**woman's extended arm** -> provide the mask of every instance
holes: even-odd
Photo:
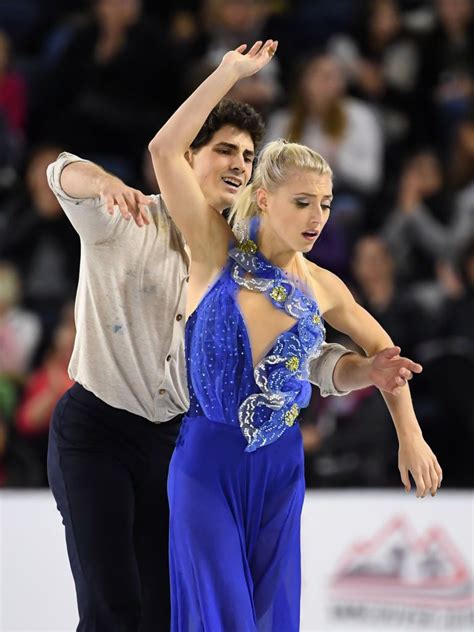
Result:
[[[424,439],[414,411],[408,385],[404,385],[398,395],[387,392],[382,393],[394,423],[399,442],[399,468],[402,481],[408,492],[410,488],[409,471],[416,482],[417,496],[424,497],[430,490],[433,496],[441,483],[442,472],[435,456]],[[389,336],[374,318],[356,302],[343,282],[334,275],[326,271],[320,271],[318,281],[324,285],[326,294],[331,297],[330,302],[324,312],[324,318],[331,326],[346,334],[370,356],[374,355],[393,344]]]

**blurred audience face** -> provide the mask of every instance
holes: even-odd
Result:
[[[142,4],[140,0],[96,0],[95,13],[102,25],[110,28],[114,28],[118,30],[127,28],[135,23],[138,19],[141,13]]]
[[[18,303],[20,292],[20,278],[15,268],[11,264],[4,262],[5,263],[0,262],[0,316],[7,313]]]
[[[253,28],[259,17],[258,1],[254,0],[210,0],[207,5],[212,26],[220,26],[235,32],[243,31],[247,31]]]
[[[375,283],[386,282],[392,282],[394,275],[394,263],[393,258],[389,251],[387,246],[383,240],[375,236],[368,236],[360,239],[355,246],[352,265],[353,273],[354,277],[359,285],[363,290]]]
[[[443,178],[441,166],[438,158],[434,152],[429,151],[425,151],[417,154],[409,161],[408,166],[415,171],[420,183],[421,194],[423,198],[429,197],[440,191],[443,185]]]
[[[335,58],[329,55],[319,55],[312,59],[303,71],[300,82],[300,94],[302,98],[306,100],[309,111],[315,110],[320,111],[325,109],[345,95],[345,81],[342,69],[340,65]]]
[[[436,5],[437,12],[440,20],[444,26],[449,31],[456,31],[463,30],[470,21],[473,15],[472,0],[437,0]]]
[[[458,134],[458,142],[466,156],[474,157],[474,119],[472,120],[463,122],[459,127]]]
[[[450,162],[449,173],[451,182],[455,189],[461,189],[471,185],[474,181],[474,117],[472,114],[469,119],[461,122],[456,132],[455,141],[452,154],[452,159]]]
[[[46,172],[48,165],[56,160],[61,149],[53,147],[43,147],[34,152],[27,167],[25,179],[29,193],[39,214],[45,218],[51,218],[58,217],[62,213],[61,208],[56,198],[50,188],[47,181]]]
[[[390,42],[399,31],[401,22],[398,8],[396,4],[393,0],[377,0],[372,3],[369,27],[370,33],[378,42],[383,43]]]

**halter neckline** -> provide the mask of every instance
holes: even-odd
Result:
[[[239,408],[239,422],[243,433],[248,442],[247,451],[252,451],[277,439],[284,432],[286,427],[293,425],[302,407],[306,405],[309,398],[309,391],[303,386],[308,384],[308,363],[309,357],[317,354],[319,346],[324,339],[325,329],[316,300],[296,286],[295,281],[287,277],[281,269],[274,265],[259,252],[256,239],[258,227],[258,218],[250,223],[249,236],[228,252],[231,262],[231,277],[238,286],[264,293],[276,308],[283,310],[297,321],[295,326],[279,335],[272,349],[272,353],[261,360],[254,368],[254,378],[261,392],[247,398]],[[255,425],[255,411],[258,406],[265,406],[272,410],[269,419],[261,426]]]

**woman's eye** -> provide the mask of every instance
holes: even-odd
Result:
[[[296,206],[300,208],[304,208],[308,206],[309,204],[310,203],[302,200],[296,200],[295,202]]]
[[[330,212],[331,210],[331,206],[329,205],[321,205],[321,208],[326,211]]]

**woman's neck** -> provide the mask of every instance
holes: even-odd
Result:
[[[269,261],[274,265],[289,273],[295,268],[297,253],[281,240],[271,229],[261,226],[258,235],[258,245],[260,253]]]

